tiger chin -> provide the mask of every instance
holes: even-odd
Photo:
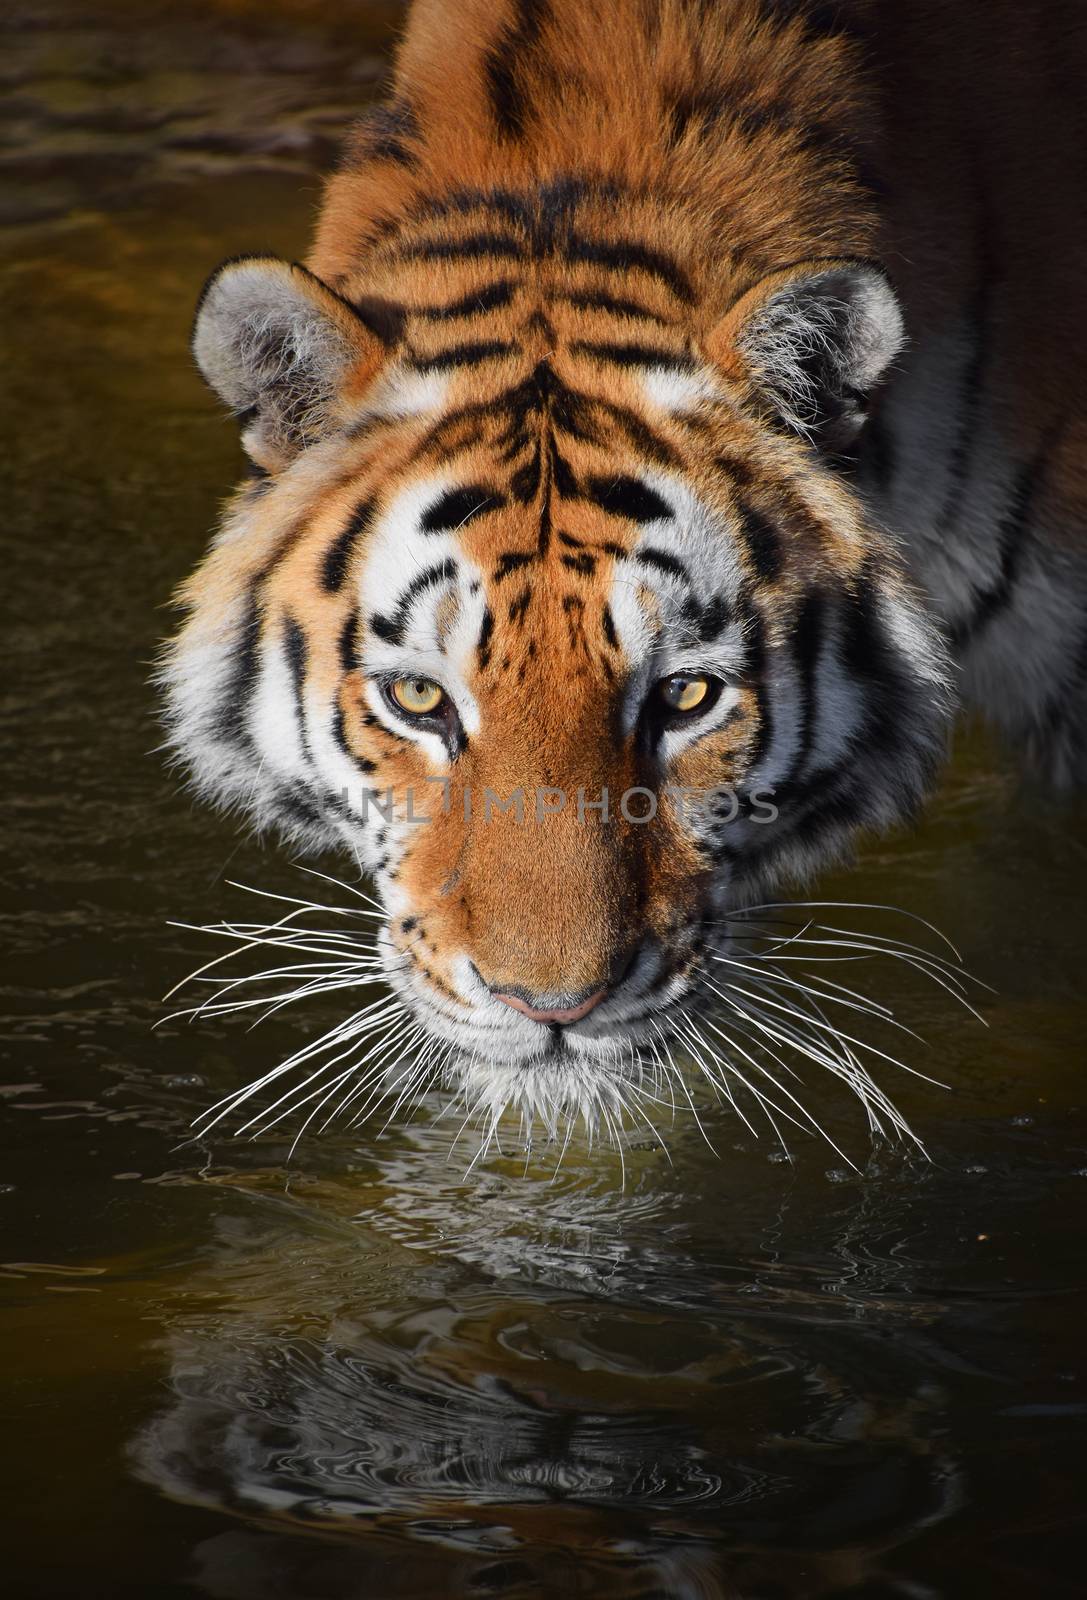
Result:
[[[910,521],[935,476],[964,469],[952,402],[946,460],[913,437],[944,392],[917,395],[932,362],[933,301],[907,265],[908,294],[896,295],[886,265],[925,254],[881,208],[868,177],[879,101],[851,9],[724,0],[717,6],[564,0],[416,0],[406,23],[389,100],[358,124],[330,180],[307,265],[258,256],[230,260],[211,277],[198,307],[192,348],[203,376],[239,419],[253,474],[231,500],[211,551],[180,593],[186,617],[161,666],[171,746],[200,793],[302,848],[341,850],[373,879],[384,912],[379,961],[440,1066],[497,1116],[509,1101],[553,1124],[566,1111],[618,1115],[625,1093],[696,1042],[708,993],[728,989],[732,922],[782,880],[802,878],[918,808],[944,754],[956,673],[1027,738],[1040,730],[1053,688],[1032,671],[999,673],[1001,626],[1029,624],[1049,571],[1037,553],[1028,599],[988,595],[1007,567],[1007,460],[1043,472],[1052,430],[990,463],[985,515],[960,485],[952,520]],[[888,474],[895,426],[910,464]],[[865,455],[869,413],[878,421],[878,461]],[[1083,573],[1065,573],[1061,618]]]

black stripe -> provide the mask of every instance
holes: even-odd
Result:
[[[395,607],[396,613],[405,613],[422,592],[456,578],[457,568],[454,560],[450,558],[425,569],[416,575],[397,600]]]
[[[755,141],[768,132],[780,139],[787,139],[818,155],[831,153],[848,158],[851,153],[845,146],[841,133],[835,128],[813,120],[787,98],[773,101],[749,102],[738,106],[730,115],[730,129],[737,129],[748,141]]]
[[[417,574],[395,603],[392,616],[373,613],[368,620],[372,631],[385,641],[399,645],[402,641],[413,604],[423,592],[453,580],[457,573],[456,563],[451,558],[434,565]]]
[[[493,571],[493,580],[498,583],[523,566],[531,563],[535,558],[533,554],[521,552],[507,552],[502,554]]]
[[[415,167],[418,162],[417,153],[410,147],[419,134],[419,126],[413,110],[406,102],[394,101],[386,105],[377,107],[368,113],[357,126],[350,140],[348,162],[352,166],[360,159],[384,159],[409,168]]]
[[[783,563],[782,543],[779,532],[759,511],[743,499],[738,502],[739,516],[738,528],[749,558],[759,580],[769,583],[775,582],[781,574]]]
[[[1087,626],[1081,626],[1075,647],[1070,656],[1062,665],[1062,680],[1057,690],[1034,717],[1031,732],[1032,743],[1046,754],[1059,740],[1075,738],[1077,743],[1074,755],[1079,756],[1082,749],[1082,738],[1079,726],[1082,717],[1081,696],[1087,681]]]
[[[689,372],[696,370],[696,363],[682,352],[636,343],[577,340],[572,342],[569,347],[572,353],[624,367],[641,366],[664,366],[676,371]]]
[[[338,592],[345,582],[351,555],[356,541],[371,524],[375,509],[375,501],[371,498],[362,502],[353,513],[345,527],[326,552],[322,565],[321,579],[324,590],[331,593]]]
[[[491,655],[491,643],[494,626],[494,619],[492,613],[488,607],[483,615],[477,649],[480,671],[487,669]]]
[[[338,652],[342,670],[347,673],[357,670],[359,663],[357,649],[357,636],[359,619],[358,610],[353,610],[345,620],[340,633],[338,643]]]
[[[711,131],[723,113],[725,102],[725,93],[722,87],[712,85],[694,92],[683,92],[676,95],[669,110],[669,139],[672,144],[679,144],[691,129],[692,124],[697,123],[698,137],[703,137]]]
[[[582,496],[610,514],[643,524],[657,520],[673,518],[674,514],[669,504],[648,485],[632,477],[620,475],[614,477],[592,476],[585,483]]]
[[[977,596],[969,614],[951,626],[949,634],[953,647],[960,651],[975,641],[979,633],[1000,613],[1011,605],[1025,554],[1030,544],[1030,522],[1038,492],[1045,479],[1050,451],[1048,440],[1032,461],[1022,465],[1016,475],[1007,509],[998,524],[996,541],[999,559],[996,581]]]
[[[537,254],[550,254],[563,245],[569,234],[577,207],[586,199],[614,201],[620,193],[614,184],[590,183],[584,177],[567,174],[553,179],[541,185],[534,193],[532,199],[532,224],[534,249]]]
[[[759,476],[752,464],[743,458],[726,455],[720,455],[715,458],[715,466],[741,490],[749,490],[759,482]]]
[[[553,299],[570,305],[577,309],[598,310],[615,316],[651,320],[663,326],[671,326],[671,321],[637,302],[611,295],[605,291],[568,291],[554,294]]]
[[[885,795],[869,783],[857,786],[857,764],[854,760],[847,766],[834,768],[826,775],[831,781],[825,784],[822,777],[793,793],[778,785],[772,797],[780,812],[775,825],[759,829],[764,838],[769,833],[771,837],[760,846],[752,845],[745,850],[740,869],[744,875],[758,871],[771,851],[801,834],[805,849],[810,852],[824,850],[840,841],[843,835],[854,831],[871,818],[874,796],[877,804]],[[900,815],[908,813],[913,796],[903,792],[895,796]]]
[[[801,781],[812,750],[817,716],[816,677],[823,638],[824,603],[820,595],[812,593],[806,596],[800,607],[793,631],[793,658],[799,682],[800,703],[798,744],[785,783],[790,784]]]
[[[583,443],[594,444],[603,444],[602,431],[593,419],[593,408],[598,405],[596,399],[556,381],[553,391],[548,397],[551,421],[555,429]]]
[[[447,460],[478,442],[481,433],[489,424],[508,420],[509,412],[503,412],[494,400],[472,403],[449,411],[423,433],[412,447],[403,466],[410,466],[427,457],[427,467],[434,465],[429,458],[435,455]],[[502,439],[493,439],[492,443],[497,449]],[[526,435],[519,448],[528,443]],[[503,453],[508,458],[514,451]]]
[[[406,366],[420,373],[445,371],[454,368],[470,368],[491,360],[518,352],[518,347],[508,341],[469,341],[430,355],[412,354],[406,358]]]
[[[665,284],[682,302],[693,303],[695,293],[686,274],[674,258],[630,240],[609,242],[571,235],[563,241],[563,251],[569,262],[584,262],[620,271],[639,270]]]
[[[528,504],[535,498],[541,481],[542,471],[541,449],[538,440],[534,446],[529,460],[513,472],[510,482],[510,496],[515,503]]]
[[[662,466],[676,466],[680,464],[680,459],[675,449],[634,412],[624,407],[600,399],[596,404],[610,421],[622,431],[631,445],[646,457]]]
[[[424,203],[423,214],[438,217],[465,215],[479,211],[488,212],[528,232],[532,227],[532,197],[529,192],[493,187],[485,189],[467,187],[447,192]]]
[[[337,703],[334,713],[332,725],[332,732],[334,740],[345,755],[365,774],[371,774],[377,770],[377,763],[353,751],[347,739],[342,707]]]
[[[410,314],[421,319],[441,321],[479,314],[502,307],[510,303],[518,286],[511,280],[496,281],[446,304],[410,308]]]
[[[546,468],[542,488],[540,511],[540,525],[537,546],[538,555],[542,558],[549,551],[552,530],[551,495],[553,476],[551,453],[549,448],[546,458]]]
[[[458,531],[488,511],[501,507],[505,502],[505,497],[496,490],[478,485],[470,485],[446,493],[425,512],[421,520],[421,529],[425,534]]]
[[[563,554],[560,558],[561,564],[581,575],[590,576],[595,572],[597,558],[584,552],[574,554]]]
[[[728,598],[723,595],[717,595],[701,607],[697,622],[697,627],[700,640],[705,643],[711,642],[718,637],[724,629],[733,619],[733,610]]]
[[[612,613],[609,605],[605,603],[602,613],[602,625],[605,638],[609,646],[613,649],[619,648],[617,634]]]
[[[422,434],[409,453],[404,465],[409,466],[436,453],[448,457],[477,442],[480,432],[490,424],[506,424],[504,436],[491,440],[496,448],[506,441],[510,448],[503,453],[507,459],[529,443],[527,434],[520,440],[514,439],[520,421],[508,402],[520,386],[515,386],[486,401],[476,401],[449,411]]]
[[[681,560],[670,553],[649,545],[639,549],[633,553],[632,559],[657,569],[667,574],[678,578],[690,587],[690,579],[687,567]]]
[[[304,792],[294,787],[281,785],[274,791],[273,804],[278,817],[307,827],[327,829],[328,821],[321,811]]]
[[[681,464],[676,450],[631,409],[568,387],[551,372],[546,363],[541,363],[532,376],[485,401],[471,403],[447,414],[430,428],[412,448],[407,465],[435,452],[454,454],[465,447],[465,430],[478,430],[493,422],[505,424],[502,437],[494,441],[496,446],[505,442],[507,458],[528,446],[528,420],[540,417],[547,406],[553,427],[585,443],[606,443],[603,422],[621,431],[629,445],[648,460],[669,468]]]
[[[453,239],[435,239],[413,242],[406,245],[402,253],[422,260],[467,259],[490,257],[520,260],[526,258],[527,250],[524,242],[510,235],[483,231]]]
[[[308,646],[303,630],[294,618],[287,616],[284,621],[284,645],[294,689],[297,697],[301,695],[308,659]]]
[[[401,342],[403,336],[406,313],[402,305],[378,296],[364,294],[355,297],[349,302],[358,317],[378,338],[389,349]],[[369,417],[353,425],[352,435],[377,425],[377,419]]]
[[[215,719],[215,733],[229,743],[251,743],[247,722],[251,694],[257,678],[259,646],[263,627],[263,613],[258,590],[254,586],[247,597],[243,620],[238,630],[226,681],[222,690]]]
[[[284,647],[291,679],[294,707],[303,753],[308,759],[310,755],[306,726],[304,695],[305,682],[309,656],[308,644],[302,628],[294,618],[285,616],[283,628]]]
[[[879,681],[884,675],[887,665],[888,644],[886,638],[875,626],[874,595],[870,579],[866,576],[859,581],[853,594],[849,596],[842,641],[843,661],[848,676],[859,684]]]
[[[877,592],[870,579],[864,576],[847,603],[841,639],[841,659],[846,674],[864,695],[863,745],[866,758],[899,757],[904,735],[913,720],[917,688],[881,623]]]
[[[528,109],[520,80],[520,67],[536,43],[548,9],[548,0],[516,0],[514,20],[503,28],[496,44],[487,51],[484,69],[488,96],[495,123],[500,135],[508,140],[523,136]]]
[[[565,457],[560,453],[552,439],[550,449],[551,483],[554,491],[560,499],[570,500],[581,497],[581,490],[577,478]]]
[[[744,675],[755,695],[759,715],[758,728],[749,771],[754,772],[768,753],[774,735],[774,718],[765,681],[766,661],[765,629],[761,616],[753,610],[747,620],[746,655]]]

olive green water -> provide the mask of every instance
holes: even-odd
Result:
[[[235,442],[186,360],[187,321],[204,273],[240,250],[301,252],[337,128],[374,92],[393,7],[306,4],[102,5],[22,0],[7,53],[4,312],[10,334],[3,475],[8,809],[2,863],[8,945],[0,1191],[3,1316],[5,1592],[16,1596],[212,1596],[235,1600],[472,1596],[866,1597],[1067,1596],[1087,1593],[1079,1534],[1087,1447],[1082,1228],[1087,1190],[1082,1037],[1087,867],[1083,813],[1046,803],[980,738],[966,739],[921,831],[867,849],[858,870],[819,885],[825,895],[901,904],[946,928],[987,983],[984,1028],[903,967],[868,974],[870,986],[928,1040],[908,1057],[948,1089],[885,1071],[932,1161],[868,1146],[859,1107],[808,1074],[809,1094],[860,1174],[814,1138],[794,1137],[792,1162],[721,1109],[706,1109],[714,1156],[682,1116],[661,1151],[628,1149],[624,1187],[617,1157],[573,1142],[556,1177],[552,1152],[494,1158],[471,1174],[435,1099],[411,1123],[308,1138],[286,1166],[289,1137],[182,1143],[193,1115],[300,1044],[315,1016],[153,1028],[166,989],[210,950],[166,922],[244,914],[227,877],[291,892],[298,875],[178,794],[159,762],[147,670],[172,586],[192,565],[239,461]]]

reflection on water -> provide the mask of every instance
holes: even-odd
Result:
[[[382,1154],[346,1146],[298,1186],[278,1169],[208,1172],[204,1181],[247,1199],[244,1222],[231,1207],[171,1311],[163,1347],[171,1391],[130,1444],[136,1474],[178,1501],[216,1509],[251,1525],[214,1534],[194,1551],[201,1588],[211,1596],[259,1597],[275,1571],[278,1595],[562,1594],[705,1596],[935,1595],[967,1592],[917,1580],[901,1552],[965,1513],[986,1451],[1023,1450],[1022,1313],[1047,1324],[1064,1294],[1038,1279],[1025,1291],[1018,1249],[991,1260],[976,1227],[979,1174],[947,1147],[937,1169],[883,1151],[860,1179],[786,1172],[751,1149],[737,1149],[724,1172],[693,1136],[679,1139],[671,1169],[657,1151],[637,1157],[621,1194],[616,1175],[575,1155],[553,1183],[514,1164],[467,1185],[446,1160],[447,1137],[427,1121]],[[1007,1242],[1009,1216],[1039,1204],[1030,1160],[980,1200],[988,1227]],[[1009,1479],[1006,1501],[1023,1505],[1023,1486]],[[1072,1329],[1055,1342],[1071,1360]]]
[[[171,588],[191,566],[241,457],[188,363],[187,331],[198,284],[218,258],[250,249],[300,253],[334,130],[372,90],[394,7],[301,0],[18,0],[5,72],[8,362],[2,483],[8,656],[0,714],[12,754],[0,874],[7,941],[0,1172],[7,1436],[5,1592],[38,1597],[432,1600],[432,1596],[929,1597],[1079,1596],[1085,1418],[1081,1223],[1087,1187],[1082,1035],[1083,911],[1087,882],[1082,815],[1027,793],[995,752],[968,737],[922,830],[875,846],[821,893],[905,905],[951,933],[971,969],[991,984],[983,1028],[906,970],[889,970],[878,995],[927,1040],[909,1060],[949,1085],[887,1081],[933,1159],[867,1147],[858,1109],[808,1075],[805,1091],[861,1174],[798,1132],[791,1162],[724,1108],[712,1112],[713,1156],[687,1119],[660,1149],[629,1150],[624,1185],[615,1155],[573,1142],[557,1175],[549,1152],[473,1172],[428,1098],[412,1122],[306,1140],[287,1166],[290,1135],[184,1143],[196,1113],[263,1071],[330,1019],[318,1008],[249,1033],[233,1019],[161,1027],[161,994],[208,952],[167,920],[209,922],[230,913],[229,877],[292,893],[297,874],[177,793],[159,764],[147,671]]]
[[[358,1292],[360,1241],[388,1235],[383,1217],[367,1212],[330,1231],[330,1195],[317,1211],[326,1233],[317,1251],[302,1208],[270,1229],[220,1237],[207,1272],[188,1286],[196,1304],[174,1321],[167,1342],[172,1402],[141,1430],[131,1453],[138,1474],[172,1496],[259,1520],[261,1531],[217,1535],[196,1552],[206,1593],[248,1600],[279,1570],[275,1594],[308,1595],[319,1568],[323,1594],[357,1593],[424,1594],[431,1545],[442,1549],[442,1594],[559,1592],[555,1566],[570,1566],[581,1593],[623,1595],[635,1584],[674,1596],[835,1594],[879,1579],[888,1594],[918,1594],[886,1565],[889,1552],[957,1507],[960,1481],[944,1425],[943,1352],[932,1328],[942,1312],[919,1292],[918,1267],[906,1258],[861,1261],[842,1235],[831,1260],[714,1261],[680,1194],[643,1194],[633,1240],[617,1227],[613,1198],[581,1189],[550,1199],[520,1238],[535,1254],[527,1274],[499,1247],[488,1260],[486,1239],[501,1236],[510,1196],[433,1185],[438,1146],[425,1140],[380,1177],[393,1193],[430,1175],[430,1222],[411,1243],[423,1261],[374,1259]],[[363,1542],[330,1554],[265,1531],[284,1522],[311,1532],[359,1533]],[[881,1207],[866,1193],[849,1204],[889,1226],[911,1177],[900,1170]],[[390,1542],[408,1538],[420,1549],[395,1583],[384,1577]],[[599,1240],[595,1255],[570,1247],[577,1236]],[[787,1202],[775,1227],[790,1228]]]

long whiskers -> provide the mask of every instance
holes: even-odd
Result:
[[[767,1117],[772,1109],[820,1134],[851,1167],[853,1163],[779,1074],[797,1077],[785,1055],[805,1061],[843,1082],[862,1102],[872,1136],[904,1138],[923,1151],[923,1145],[874,1076],[867,1062],[882,1063],[942,1088],[947,1086],[868,1039],[849,1031],[830,1011],[847,1012],[924,1043],[916,1032],[898,1019],[890,1006],[859,989],[807,968],[827,962],[896,960],[940,986],[979,1021],[985,1021],[968,997],[970,978],[955,947],[932,924],[910,912],[871,903],[811,901],[754,906],[729,915],[711,926],[721,931],[719,944],[709,949],[699,985],[703,997],[712,997],[713,1015],[703,1013],[697,1038],[704,1053],[710,1044],[705,1034],[715,1034],[726,1048],[712,1050],[711,1081],[738,1077],[737,1054],[788,1103],[789,1110],[769,1100],[766,1090],[746,1081]],[[931,932],[951,954],[894,935],[860,931],[818,919],[826,911],[856,910],[902,916]],[[789,912],[807,914],[801,927],[788,926]],[[689,1035],[694,1023],[688,1020],[680,1029]],[[765,1066],[766,1057],[774,1061],[775,1073]],[[706,1060],[695,1057],[704,1073]]]
[[[395,961],[383,960],[377,948],[375,923],[383,924],[385,916],[369,896],[322,873],[310,873],[354,895],[363,905],[326,904],[318,900],[278,894],[239,884],[233,887],[288,906],[283,915],[269,922],[230,920],[202,927],[178,926],[231,941],[230,949],[200,966],[170,992],[189,984],[208,984],[213,991],[191,1007],[173,1013],[162,1021],[254,1013],[253,1026],[289,1006],[319,997],[380,984]],[[321,1125],[325,1127],[369,1090],[374,1104],[393,1094],[400,1079],[387,1080],[391,1063],[412,1057],[412,1086],[418,1089],[426,1062],[435,1054],[430,1041],[401,999],[382,985],[383,992],[256,1079],[222,1098],[194,1119],[194,1135],[205,1134],[286,1079],[284,1090],[236,1126],[234,1136],[258,1137],[299,1112],[307,1112],[290,1149],[339,1092],[341,1100]],[[287,957],[276,965],[252,966],[253,957],[270,952]],[[349,919],[347,929],[328,926],[337,919]],[[252,970],[233,971],[240,964]]]
[[[787,1132],[818,1136],[849,1166],[855,1165],[811,1109],[805,1067],[839,1081],[862,1103],[871,1135],[921,1143],[874,1073],[889,1068],[937,1085],[939,1081],[865,1035],[868,1024],[916,1042],[920,1037],[882,1000],[828,972],[826,967],[893,960],[934,983],[983,1022],[968,993],[972,980],[954,946],[926,920],[896,908],[858,902],[776,902],[744,908],[707,925],[709,940],[692,987],[669,1007],[596,1040],[592,1054],[577,1049],[563,1060],[510,1065],[434,1033],[384,980],[412,957],[385,944],[386,913],[365,891],[311,868],[300,869],[345,895],[344,904],[233,885],[285,909],[267,921],[234,919],[205,926],[173,925],[230,942],[169,992],[196,984],[209,992],[162,1021],[243,1016],[254,1028],[288,1007],[359,990],[377,993],[266,1072],[203,1110],[192,1125],[197,1138],[234,1119],[234,1136],[254,1139],[296,1118],[291,1155],[308,1129],[355,1128],[382,1112],[381,1130],[413,1116],[434,1088],[451,1091],[442,1114],[459,1120],[449,1153],[471,1126],[478,1140],[467,1171],[502,1149],[499,1128],[513,1112],[527,1153],[541,1136],[557,1150],[556,1175],[580,1124],[589,1150],[598,1136],[616,1147],[625,1173],[624,1145],[641,1129],[672,1159],[661,1127],[674,1128],[680,1110],[689,1114],[709,1150],[715,1147],[692,1087],[700,1083],[757,1137],[762,1118],[790,1160]],[[906,918],[938,943],[841,925],[853,911]]]

